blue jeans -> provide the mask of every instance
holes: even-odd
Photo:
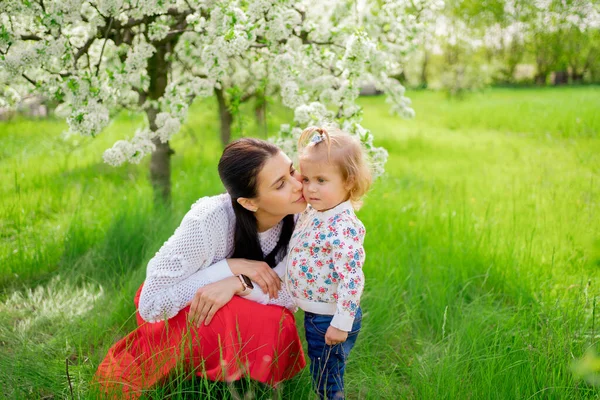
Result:
[[[325,334],[330,325],[333,316],[329,315],[323,315],[306,312],[304,321],[306,338],[308,345],[308,353],[310,360],[310,369],[315,389],[321,399],[344,399],[344,375],[347,358],[355,343],[362,324],[362,312],[359,307],[352,328],[345,342],[333,346],[325,344]]]

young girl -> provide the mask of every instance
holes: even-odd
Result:
[[[364,285],[363,265],[365,257],[363,246],[365,227],[353,212],[361,207],[361,198],[367,191],[371,183],[371,175],[360,142],[354,137],[337,129],[309,128],[304,130],[299,140],[300,158],[300,171],[303,177],[303,196],[310,205],[300,216],[290,242],[285,279],[286,287],[297,305],[305,311],[305,330],[311,364],[310,368],[315,388],[321,398],[334,399],[344,398],[344,372],[347,358],[356,341],[361,325],[362,313],[359,304]],[[310,139],[309,145],[303,145]]]
[[[362,312],[359,304],[364,285],[363,265],[365,257],[363,242],[365,234],[364,226],[353,211],[361,206],[360,198],[367,192],[371,182],[371,175],[360,142],[355,138],[337,129],[307,128],[300,137],[300,167],[303,178],[303,196],[310,205],[299,217],[289,243],[287,257],[273,269],[286,282],[276,299],[271,298],[254,282],[252,290],[243,297],[265,304],[283,305],[293,310],[298,306],[305,311],[305,330],[311,364],[310,368],[315,388],[321,398],[344,399],[344,372],[347,358],[356,341],[361,326]]]

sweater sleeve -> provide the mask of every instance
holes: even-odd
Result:
[[[282,281],[282,287],[278,293],[278,297],[271,299],[268,294],[265,294],[257,283],[253,282],[254,287],[250,293],[241,297],[257,302],[261,304],[276,305],[282,306],[287,308],[294,312],[298,309],[292,297],[285,286],[284,282],[287,265],[287,256],[273,268],[273,269]]]
[[[335,271],[338,275],[339,282],[337,293],[337,308],[330,325],[344,331],[351,331],[355,316],[359,306],[361,297],[364,287],[364,275],[362,269],[365,258],[365,254],[363,246],[365,231],[364,226],[358,221],[354,219],[343,219],[338,222],[336,231],[331,239],[333,256],[335,260],[334,267]]]
[[[170,318],[177,314],[193,297],[199,288],[233,275],[225,259],[218,260],[217,253],[227,243],[229,226],[226,211],[220,208],[210,207],[195,207],[187,213],[182,222],[175,232],[150,261],[147,268],[147,274],[141,294],[138,308],[141,316],[145,321],[154,322]]]

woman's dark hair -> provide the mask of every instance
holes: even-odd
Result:
[[[218,170],[221,180],[230,196],[236,219],[234,239],[234,247],[233,258],[243,258],[260,261],[265,261],[272,268],[276,265],[275,258],[281,250],[287,252],[287,248],[294,229],[294,215],[287,215],[283,220],[282,230],[277,244],[270,254],[264,256],[259,242],[257,221],[254,213],[246,209],[237,202],[238,197],[253,198],[257,196],[258,175],[269,158],[279,153],[280,149],[276,146],[268,142],[251,138],[243,138],[232,142],[225,148],[218,165]]]

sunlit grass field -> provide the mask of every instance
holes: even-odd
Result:
[[[597,345],[600,247],[600,87],[521,90],[493,89],[457,101],[433,92],[409,93],[418,116],[410,122],[390,115],[382,97],[363,98],[365,124],[390,154],[386,175],[375,184],[359,214],[367,229],[365,272],[368,284],[363,299],[364,325],[348,365],[346,382],[348,399],[533,399],[598,398],[600,390],[573,374],[573,363]],[[144,279],[146,263],[171,234],[196,198],[223,192],[215,166],[221,153],[216,105],[207,101],[194,105],[187,125],[173,142],[173,204],[169,210],[155,208],[148,178],[148,162],[115,168],[102,163],[102,152],[122,136],[132,136],[142,119],[123,113],[99,138],[61,138],[66,125],[60,120],[0,122],[0,398],[94,398],[90,380],[109,347],[135,327],[133,295]],[[177,376],[148,394],[148,398],[227,398],[228,390],[198,380],[185,382]],[[308,371],[283,385],[280,396],[291,399],[312,398]],[[271,133],[281,122],[291,122],[291,112],[273,106],[268,120]],[[258,131],[249,111],[235,127],[236,135],[253,135]],[[260,399],[271,395],[258,386],[249,385]]]

